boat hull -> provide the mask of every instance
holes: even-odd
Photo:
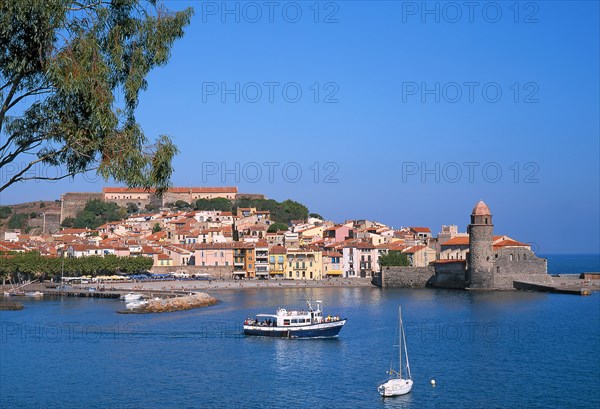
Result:
[[[347,320],[345,319],[339,321],[297,326],[285,326],[281,327],[249,325],[244,325],[244,334],[251,336],[262,336],[278,338],[331,338],[337,336]]]
[[[381,396],[386,397],[400,396],[409,393],[411,390],[414,382],[410,379],[392,379],[387,382],[379,386],[378,390]]]

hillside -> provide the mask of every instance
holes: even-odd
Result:
[[[18,225],[27,232],[31,234],[38,234],[42,233],[44,222],[44,213],[46,226],[45,231],[47,233],[59,230],[59,223],[61,207],[60,201],[36,201],[17,204],[0,206],[0,239],[4,239],[4,233],[9,227],[9,223],[14,226]],[[7,207],[10,211],[6,210]]]

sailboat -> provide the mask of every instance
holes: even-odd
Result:
[[[401,306],[399,306],[399,367],[398,371],[395,371],[392,364],[389,371],[390,377],[388,381],[382,384],[377,388],[381,396],[386,397],[398,396],[406,394],[410,392],[413,385],[413,381],[411,376],[407,350],[404,327],[403,326]],[[407,379],[403,378],[403,350],[406,357],[406,371]]]

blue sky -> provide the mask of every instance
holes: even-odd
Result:
[[[599,11],[598,2],[510,2],[475,2],[471,11],[461,2],[426,2],[390,2],[274,2],[272,16],[265,2],[197,2],[168,1],[171,10],[193,5],[197,12],[184,38],[175,44],[169,65],[151,72],[148,89],[141,98],[137,117],[149,138],[163,133],[173,136],[181,152],[175,161],[174,186],[237,185],[242,192],[258,192],[279,200],[290,198],[303,202],[312,210],[337,221],[354,218],[374,219],[393,226],[427,225],[437,234],[442,224],[456,224],[464,232],[472,206],[480,199],[486,200],[494,215],[495,231],[533,244],[540,253],[598,253],[600,232]],[[1,204],[41,199],[56,199],[65,191],[98,191],[104,183],[93,176],[58,183],[34,182],[14,186],[0,195]]]

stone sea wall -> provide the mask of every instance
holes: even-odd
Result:
[[[381,272],[380,277],[376,277],[373,281],[374,284],[386,288],[425,288],[429,280],[434,274],[434,270],[432,266],[422,267],[408,267],[392,266],[390,267],[383,267]]]

